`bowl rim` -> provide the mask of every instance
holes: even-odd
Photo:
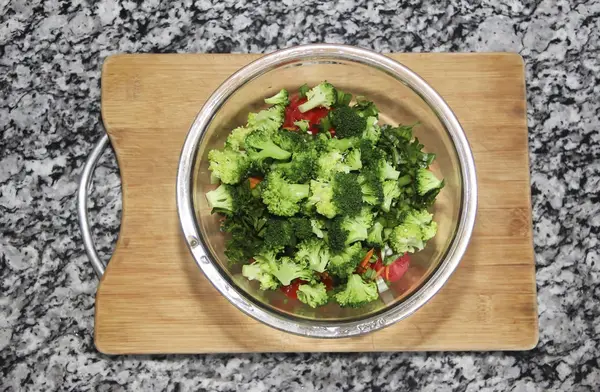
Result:
[[[382,54],[358,47],[336,44],[309,44],[295,46],[270,53],[248,64],[233,74],[220,85],[203,105],[188,132],[180,156],[176,184],[176,197],[178,214],[185,241],[196,263],[213,286],[235,306],[249,316],[276,329],[302,336],[320,338],[342,338],[360,335],[375,331],[391,325],[411,315],[425,304],[443,287],[462,259],[472,235],[477,210],[477,180],[473,155],[464,131],[454,113],[442,97],[420,76],[404,65]],[[278,66],[295,61],[322,58],[344,60],[374,67],[391,75],[409,87],[425,101],[436,114],[449,133],[457,153],[460,166],[463,190],[459,223],[452,241],[438,267],[420,287],[403,301],[375,314],[356,321],[338,321],[290,319],[281,314],[257,306],[242,293],[221,274],[208,249],[204,246],[195,215],[192,190],[195,161],[202,137],[218,109],[239,87]]]

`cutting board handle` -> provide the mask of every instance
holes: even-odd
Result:
[[[88,192],[96,165],[109,143],[109,135],[105,133],[97,143],[88,157],[83,169],[78,188],[78,201],[77,205],[78,219],[82,235],[85,251],[94,270],[99,279],[101,278],[104,273],[106,265],[102,261],[98,255],[92,235],[88,218],[87,207]]]

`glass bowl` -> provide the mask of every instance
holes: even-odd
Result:
[[[474,164],[470,148],[461,126],[452,111],[435,90],[410,69],[387,57],[367,50],[341,45],[318,44],[293,47],[267,55],[246,66],[226,80],[205,103],[190,129],[181,154],[177,180],[177,199],[179,216],[185,238],[195,261],[215,288],[240,310],[266,324],[284,331],[310,337],[339,338],[368,333],[392,324],[413,313],[439,291],[460,262],[470,239],[476,214],[477,190]],[[264,291],[241,275],[241,267],[229,264],[224,254],[226,237],[220,230],[219,215],[212,215],[204,194],[217,186],[211,183],[207,158],[208,150],[221,148],[230,130],[245,124],[248,112],[265,108],[264,99],[284,88],[295,92],[301,84],[315,85],[324,80],[355,96],[362,95],[373,101],[380,110],[379,124],[418,124],[413,133],[425,146],[425,150],[436,153],[437,157],[431,168],[438,177],[445,179],[445,185],[431,210],[438,225],[438,233],[421,252],[412,255],[409,269],[400,280],[388,286],[379,281],[380,299],[361,308],[342,308],[334,303],[315,309],[294,300],[290,300],[280,291]]]

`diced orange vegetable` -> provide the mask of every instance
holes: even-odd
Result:
[[[371,248],[367,253],[359,265],[359,266],[361,269],[365,269],[374,253],[374,248]]]
[[[261,181],[262,183],[262,179],[258,177],[249,177],[250,187],[252,189],[254,189]]]

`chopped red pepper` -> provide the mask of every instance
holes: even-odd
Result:
[[[307,281],[299,279],[296,279],[291,282],[291,284],[286,286],[282,286],[280,289],[286,296],[293,299],[297,299],[297,292],[300,285],[308,283]]]
[[[293,123],[297,121],[306,120],[309,122],[309,130],[315,136],[318,132],[318,125],[323,117],[327,116],[329,109],[320,107],[312,109],[304,113],[300,112],[298,106],[307,101],[306,97],[301,99],[299,95],[293,95],[290,100],[290,104],[286,107],[283,128],[291,130],[296,130],[300,129]]]

